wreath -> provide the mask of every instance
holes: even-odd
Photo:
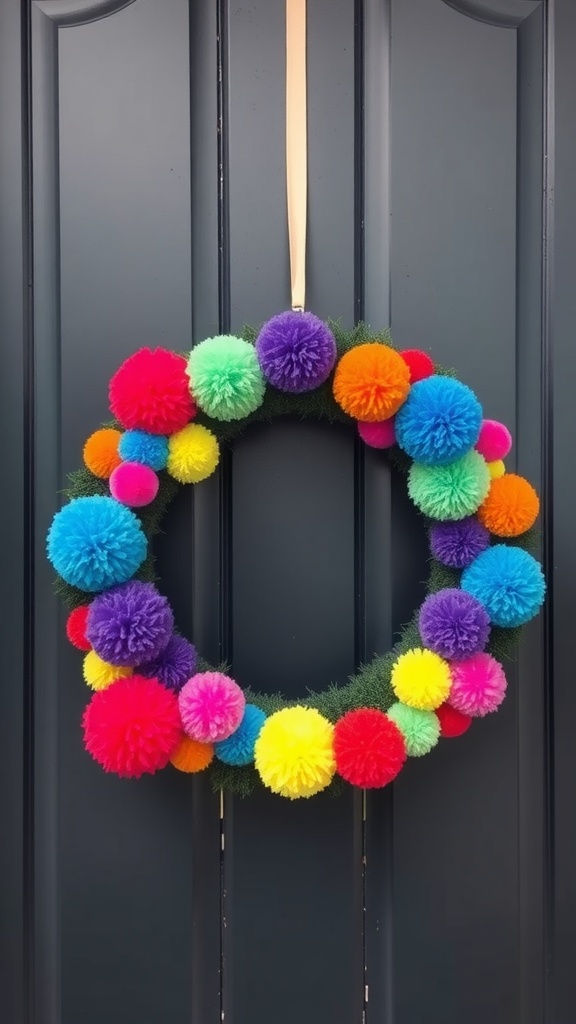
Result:
[[[474,719],[498,710],[508,686],[501,659],[512,656],[519,629],[539,612],[546,588],[540,564],[528,550],[539,511],[538,495],[526,478],[504,470],[513,439],[504,424],[485,418],[475,393],[421,350],[396,351],[387,332],[375,333],[362,323],[349,332],[308,312],[288,311],[271,318],[258,332],[245,328],[241,336],[223,335],[202,340],[187,356],[160,348],[142,348],[127,359],[112,377],[109,393],[113,422],[95,431],[83,445],[84,468],[71,475],[66,504],[56,513],[48,534],[48,556],[57,573],[57,589],[70,608],[65,629],[70,642],[84,653],[83,677],[94,692],[82,719],[85,748],[106,771],[137,778],[170,765],[183,772],[211,771],[214,787],[246,795],[258,781],[275,793],[292,799],[312,796],[341,780],[360,788],[383,787],[396,777],[408,758],[427,755],[442,737],[462,736]],[[155,581],[152,542],[166,509],[181,484],[199,485],[217,469],[221,450],[249,424],[285,416],[352,423],[365,444],[386,452],[407,476],[408,494],[428,524],[431,554],[427,596],[391,652],[377,655],[346,683],[295,701],[254,691],[232,679],[227,666],[212,667],[200,657],[191,641],[175,632],[173,612]]]

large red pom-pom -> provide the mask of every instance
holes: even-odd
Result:
[[[441,736],[445,738],[455,738],[464,734],[469,728],[472,722],[472,718],[445,703],[436,709],[435,713],[439,719]]]
[[[67,619],[66,626],[66,635],[71,644],[80,650],[85,652],[90,651],[92,646],[86,635],[86,625],[90,605],[81,605],[70,612]]]
[[[157,680],[135,675],[119,679],[103,690],[96,692],[84,712],[83,723],[85,748],[106,771],[115,773],[122,777],[138,778],[145,773],[153,773],[167,765],[183,736],[176,695],[161,685]]]
[[[362,708],[348,712],[336,723],[334,731],[334,751],[338,773],[352,785],[363,788],[372,788],[383,787],[394,779],[403,766],[406,759],[406,748],[404,739],[399,729],[384,713],[377,709]]]
[[[408,365],[410,372],[410,383],[413,384],[434,374],[435,369],[433,360],[426,352],[416,349],[408,349],[400,352],[401,356]]]
[[[160,347],[155,349],[142,348],[127,359],[112,377],[109,388],[110,408],[116,418],[127,429],[139,429],[153,434],[168,435],[181,430],[196,414],[196,406],[190,394],[185,357]]]

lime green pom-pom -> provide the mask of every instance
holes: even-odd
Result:
[[[190,390],[196,402],[207,415],[222,421],[241,420],[261,406],[264,397],[265,383],[253,345],[238,337],[231,335],[221,335],[203,341],[192,350],[188,362],[187,370],[190,381]]]
[[[411,757],[418,757],[429,753],[438,742],[440,734],[440,724],[437,715],[433,712],[410,707],[399,702],[391,706],[386,714],[397,726],[404,738],[407,754]]]
[[[414,463],[409,470],[408,493],[421,512],[433,519],[442,521],[462,519],[476,512],[486,496],[490,486],[490,475],[485,460],[478,452],[472,450],[463,457],[449,464],[440,466],[430,466]]]

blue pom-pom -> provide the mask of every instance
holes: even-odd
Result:
[[[461,588],[476,598],[486,609],[493,624],[503,627],[515,627],[523,625],[537,614],[543,602],[545,593],[545,581],[540,564],[534,557],[521,548],[500,544],[490,547],[480,554],[463,573],[461,579]]]
[[[48,558],[56,570],[67,583],[87,592],[98,592],[129,580],[138,569],[146,557],[147,543],[139,519],[130,509],[109,497],[98,495],[74,498],[56,514],[48,533],[47,544]]]
[[[396,438],[400,447],[416,462],[430,466],[447,464],[463,456],[477,441],[482,420],[482,408],[474,393],[468,386],[453,378],[435,375],[418,382],[413,385],[406,401],[397,413],[395,421]]]
[[[250,764],[254,759],[254,751],[255,743],[266,718],[265,713],[259,708],[251,704],[246,704],[244,714],[239,727],[230,737],[225,740],[215,743],[214,747],[217,758],[228,765],[235,766],[242,766]]]
[[[168,454],[168,438],[160,435],[155,435],[139,430],[129,430],[122,434],[118,448],[120,457],[127,462],[133,462],[148,466],[155,471],[163,470],[166,466]]]

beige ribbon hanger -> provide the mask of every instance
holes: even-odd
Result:
[[[293,310],[303,310],[305,305],[306,270],[307,194],[307,79],[306,56],[306,0],[286,0],[286,174],[288,227],[291,283],[291,305]]]

